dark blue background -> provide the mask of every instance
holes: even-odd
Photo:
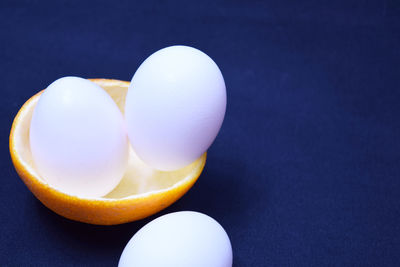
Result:
[[[99,1],[95,2],[73,1],[1,1],[0,5],[0,114],[1,118],[0,261],[0,266],[115,266],[126,243],[137,230],[150,220],[161,214],[183,210],[196,210],[212,216],[224,226],[232,241],[235,266],[400,266],[400,63],[400,1],[200,1],[196,3],[187,1]],[[70,75],[92,78],[111,78],[129,80],[143,60],[158,49],[175,44],[185,44],[201,49],[215,60],[225,77],[228,94],[227,114],[220,134],[210,149],[205,169],[196,185],[179,201],[156,216],[137,222],[111,227],[92,226],[67,220],[51,212],[35,199],[18,177],[12,166],[8,150],[8,137],[13,118],[22,104],[32,95],[59,77]]]

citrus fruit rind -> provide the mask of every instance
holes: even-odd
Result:
[[[137,220],[150,216],[167,207],[183,196],[194,184],[200,175],[205,165],[206,159],[206,153],[189,165],[177,171],[165,172],[155,170],[144,164],[130,148],[129,162],[127,170],[119,185],[113,191],[101,198],[84,198],[64,193],[52,187],[35,170],[29,146],[29,128],[33,110],[42,92],[39,92],[28,100],[21,108],[15,118],[11,128],[9,144],[12,161],[19,176],[28,188],[44,205],[58,214],[69,219],[86,223],[102,225],[109,225],[120,224]],[[125,96],[129,86],[129,82],[109,79],[90,79],[107,91],[123,113],[124,111]]]

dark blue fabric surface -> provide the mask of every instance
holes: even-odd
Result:
[[[400,258],[400,5],[399,1],[200,1],[196,3],[187,1],[94,1],[2,1],[0,3],[1,159],[2,182],[0,188],[0,266],[115,266],[126,243],[140,227],[161,214],[183,210],[196,210],[212,216],[224,226],[232,241],[235,266],[400,266]],[[35,199],[18,177],[12,165],[8,150],[8,136],[13,118],[22,104],[36,92],[62,76],[73,75],[90,78],[110,78],[130,80],[136,69],[147,56],[159,49],[174,44],[185,44],[201,49],[215,60],[225,77],[228,93],[227,113],[221,132],[209,152],[206,167],[198,182],[183,198],[160,214],[141,221],[113,227],[93,226],[70,221],[51,212]]]

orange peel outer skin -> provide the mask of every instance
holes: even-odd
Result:
[[[13,122],[10,134],[9,144],[10,152],[13,164],[19,176],[28,188],[41,203],[54,212],[66,218],[81,222],[98,225],[115,225],[139,220],[154,214],[164,209],[172,204],[180,198],[194,185],[201,173],[205,165],[206,159],[206,152],[199,160],[200,167],[196,169],[194,173],[191,173],[190,178],[179,182],[170,188],[146,193],[120,199],[105,199],[99,198],[93,199],[81,198],[63,193],[51,187],[47,184],[35,177],[23,164],[16,148],[15,135],[15,129],[22,116],[23,112],[34,98],[39,96],[42,92],[39,92],[28,100],[19,111]],[[91,81],[96,81],[107,82],[107,79],[94,79]],[[114,82],[117,80],[108,80]]]

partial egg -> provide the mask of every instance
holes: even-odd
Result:
[[[221,267],[232,267],[232,247],[228,235],[219,223],[212,218],[202,213],[187,211],[168,214],[160,217],[152,221],[139,230],[130,240],[123,251],[119,261],[119,267]]]
[[[187,165],[199,158],[212,144],[218,133],[224,118],[226,107],[226,90],[224,80],[220,70],[214,61],[204,53],[194,48],[185,46],[173,46],[159,50],[146,59],[140,66],[133,77],[127,94],[125,108],[125,116],[129,138],[134,150],[143,161],[153,168],[166,171],[178,169]]]
[[[105,195],[115,188],[123,176],[127,165],[129,144],[122,114],[113,100],[101,87],[88,80],[76,77],[65,77],[55,81],[44,90],[33,112],[30,128],[30,146],[35,167],[40,175],[51,186],[65,193],[82,197],[100,197]]]

